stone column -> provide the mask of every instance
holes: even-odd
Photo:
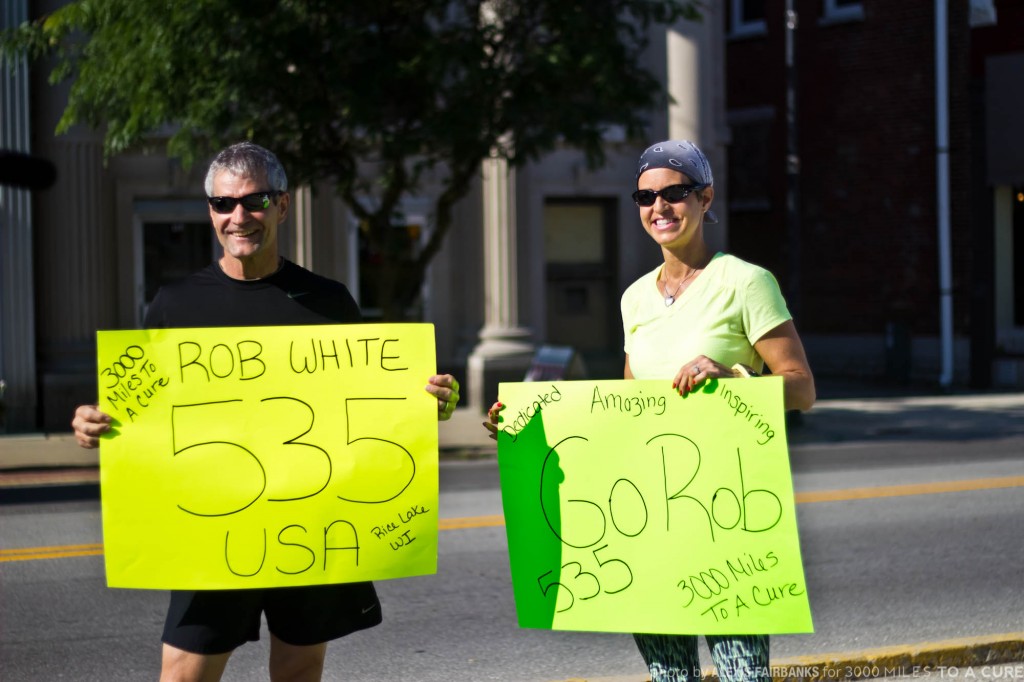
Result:
[[[314,243],[312,227],[313,221],[312,194],[310,185],[306,185],[290,189],[291,197],[290,212],[285,227],[292,233],[287,243],[291,253],[282,254],[291,259],[297,264],[310,270],[314,270],[313,256],[314,250]]]
[[[468,358],[469,407],[482,414],[497,397],[498,383],[502,381],[522,381],[534,351],[530,330],[519,325],[516,200],[515,173],[504,158],[494,154],[482,163],[483,228],[485,317],[478,344]]]
[[[727,146],[731,139],[726,121],[725,103],[724,10],[720,3],[707,3],[702,7],[703,21],[681,21],[667,31],[667,87],[674,101],[669,108],[669,139],[690,139],[700,146],[707,156],[712,166],[715,182],[714,209],[720,220],[720,224],[706,227],[705,237],[712,249],[723,250],[727,243]]]
[[[38,399],[36,371],[35,317],[33,260],[33,223],[29,190],[0,186],[0,379],[4,384],[0,389],[0,433],[34,430]],[[28,152],[30,137],[28,70],[24,60],[20,59],[12,64],[4,57],[0,63],[6,82],[0,98],[0,149]],[[5,6],[0,19],[0,29],[13,28],[28,19],[27,2],[20,0]]]

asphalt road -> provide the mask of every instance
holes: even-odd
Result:
[[[814,438],[793,437],[793,463],[802,549],[816,634],[772,637],[772,659],[1020,631],[1024,602],[1024,549],[1019,530],[1024,508],[1019,479],[1024,473],[1024,437],[1016,430],[938,423],[930,439],[901,432],[868,434],[864,439],[826,443]],[[325,680],[448,682],[452,680],[534,681],[607,678],[644,679],[644,668],[629,635],[522,630],[516,624],[504,530],[492,517],[501,513],[496,462],[486,459],[442,464],[440,512],[442,519],[473,518],[476,526],[441,531],[438,575],[377,583],[386,616],[383,626],[335,642],[330,649]],[[156,678],[159,662],[159,638],[166,598],[162,593],[106,589],[96,543],[101,543],[99,502],[88,497],[79,500],[23,502],[0,506],[0,548],[84,547],[80,557],[68,550],[56,557],[0,561],[0,679],[5,682],[71,680],[114,682]],[[224,680],[264,680],[267,651],[263,642],[243,647],[231,660]],[[812,495],[824,491],[848,491],[844,494]]]

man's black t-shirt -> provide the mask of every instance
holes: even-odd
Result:
[[[182,280],[161,288],[148,309],[144,324],[145,328],[167,328],[336,324],[359,322],[361,317],[357,304],[343,284],[315,274],[283,258],[282,266],[270,276],[255,280],[238,280],[227,276],[215,262]]]
[[[162,641],[185,651],[204,654],[226,653],[246,641],[258,640],[261,614],[265,614],[270,630],[285,642],[297,645],[318,644],[382,622],[379,602],[372,582],[283,588],[197,591],[172,591]],[[273,275],[257,280],[236,280],[226,275],[216,263],[179,281],[160,288],[145,316],[144,328],[169,328],[338,324],[360,322],[361,316],[357,305],[345,285],[315,274],[282,258],[280,267]]]

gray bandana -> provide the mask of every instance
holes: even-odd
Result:
[[[665,168],[684,173],[693,183],[713,186],[713,176],[709,161],[697,145],[688,140],[669,140],[654,144],[646,149],[640,157],[636,177],[637,181],[646,170],[658,168]],[[712,224],[718,222],[717,216],[710,210],[705,213],[705,221]]]

